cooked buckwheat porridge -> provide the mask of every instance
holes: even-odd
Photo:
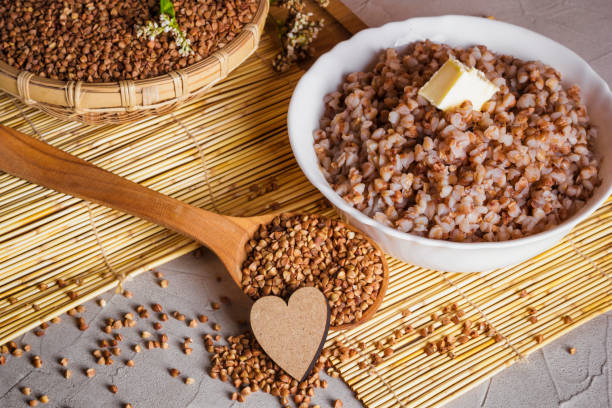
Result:
[[[497,55],[481,45],[463,49],[427,41],[410,44],[400,55],[394,48],[384,51],[371,71],[348,74],[339,90],[326,96],[324,114],[314,135],[314,146],[324,175],[335,191],[354,207],[379,222],[402,231],[431,238],[467,242],[509,240],[540,232],[560,223],[581,208],[599,183],[598,172],[599,163],[593,151],[592,143],[597,131],[591,125],[577,86],[563,87],[560,72],[538,61],[525,61],[506,55]],[[468,66],[480,69],[500,90],[479,111],[473,110],[469,100],[453,110],[442,112],[416,93],[447,59],[451,54]]]

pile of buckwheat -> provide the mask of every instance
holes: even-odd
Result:
[[[518,238],[551,228],[574,214],[592,195],[600,181],[598,175],[599,162],[593,151],[592,142],[598,132],[591,125],[577,86],[565,87],[557,70],[538,61],[525,61],[506,55],[497,55],[482,45],[461,49],[427,41],[410,44],[400,55],[394,48],[383,51],[372,71],[349,73],[337,91],[325,96],[325,112],[314,135],[315,149],[323,174],[334,189],[349,204],[383,224],[405,232],[436,239],[470,242],[475,241],[500,241]],[[450,54],[469,66],[480,70],[501,89],[477,112],[468,101],[457,108],[443,112],[416,93],[446,61]]]
[[[299,382],[288,375],[266,355],[250,332],[227,338],[229,346],[220,346],[216,348],[216,353],[211,356],[212,366],[209,373],[211,377],[231,382],[239,392],[233,392],[231,399],[243,402],[249,394],[260,390],[280,398],[282,405],[288,405],[289,397],[300,407],[309,407],[310,399],[314,394],[316,388],[327,388],[327,381],[319,379],[319,372],[326,367],[331,367],[331,363],[328,358],[329,354],[328,350],[320,357],[308,377],[303,381]]]
[[[257,9],[257,0],[173,0],[178,25],[191,42],[192,54],[188,56],[181,56],[174,39],[169,33],[161,34],[153,40],[137,36],[137,29],[148,21],[156,21],[159,14],[159,0],[101,0],[97,1],[79,0],[58,1],[50,0],[12,0],[0,2],[0,59],[12,66],[41,76],[59,80],[80,80],[88,82],[106,82],[124,79],[143,79],[158,76],[194,64],[225,45],[241,31],[243,26],[251,21]]]
[[[262,226],[247,244],[247,256],[242,269],[242,288],[247,295],[254,299],[268,295],[280,296],[286,299],[298,288],[308,286],[319,288],[329,300],[331,311],[330,325],[337,326],[353,322],[361,318],[364,312],[374,303],[382,284],[383,274],[382,254],[361,234],[356,233],[337,221],[313,215],[279,215],[270,224]]]

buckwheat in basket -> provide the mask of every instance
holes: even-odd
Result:
[[[0,89],[18,98],[26,104],[42,110],[60,119],[80,121],[91,124],[122,123],[132,122],[150,115],[167,113],[176,109],[188,101],[200,96],[216,83],[224,78],[234,69],[249,57],[257,48],[269,9],[269,0],[257,0],[257,9],[251,21],[244,25],[240,33],[226,44],[202,60],[184,68],[172,71],[164,75],[138,80],[121,80],[114,82],[89,82],[78,80],[62,81],[36,75],[26,70],[20,70],[0,60]]]

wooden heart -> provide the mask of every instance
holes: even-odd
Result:
[[[255,337],[262,348],[273,361],[295,379],[303,381],[307,376],[316,362],[322,350],[328,332],[330,321],[330,311],[326,297],[320,290],[312,287],[303,287],[293,293],[287,304],[282,298],[274,296],[262,297],[255,302],[250,312],[250,324]]]

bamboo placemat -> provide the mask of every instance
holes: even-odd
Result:
[[[384,303],[373,320],[351,331],[332,333],[326,345],[331,348],[347,347],[357,352],[349,359],[333,358],[334,366],[367,407],[390,407],[439,406],[574,327],[612,308],[612,198],[598,211],[555,248],[516,267],[500,269],[488,274],[445,274],[412,266],[390,258],[390,283]],[[127,125],[90,126],[60,121],[0,94],[0,123],[32,135],[115,173],[192,204],[231,215],[251,215],[278,208],[332,214],[329,205],[307,181],[293,160],[286,133],[286,113],[292,89],[304,70],[296,68],[280,76],[271,69],[271,60],[278,49],[271,36],[265,34],[255,55],[199,101],[188,104],[176,112]],[[0,173],[0,344],[81,303],[117,286],[121,281],[195,249],[197,244],[156,226],[118,212],[54,192]],[[364,27],[362,23],[336,0],[326,11],[314,9],[328,21],[316,46],[320,53]],[[450,334],[458,338],[466,319],[488,325],[489,335],[484,333],[453,349],[454,360],[447,353],[426,355],[424,348]],[[456,305],[462,315],[458,323],[431,322],[431,314]],[[371,363],[377,343],[393,350],[393,354]],[[391,346],[389,338],[410,325],[414,331],[399,336]],[[530,324],[528,307],[536,308],[537,322]],[[432,323],[433,333],[424,338],[418,332]],[[543,335],[540,345],[535,340],[537,335]]]

